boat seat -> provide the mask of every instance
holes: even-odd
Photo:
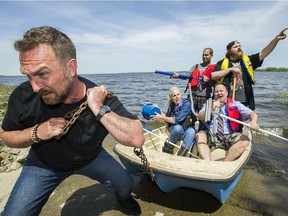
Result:
[[[218,148],[216,149],[212,149],[211,152],[211,160],[216,161],[221,161],[225,158],[226,154],[226,151],[222,149]]]

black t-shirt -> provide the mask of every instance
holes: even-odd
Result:
[[[248,56],[250,59],[253,69],[254,70],[261,66],[263,62],[264,61],[260,61],[259,57],[259,53],[255,54]],[[223,60],[219,60],[221,61],[218,61],[213,70],[213,72],[222,70],[221,67]],[[226,76],[231,76],[232,78],[232,73],[230,73]]]
[[[102,124],[96,121],[93,112],[87,107],[66,134],[57,141],[55,138],[32,145],[32,149],[43,163],[56,170],[65,171],[78,169],[86,165],[96,158],[100,151],[104,138],[107,136],[108,132]],[[68,112],[78,108],[80,104],[84,102],[87,98],[85,97],[80,101],[72,104],[68,104],[46,105],[42,100],[40,96],[34,93],[29,82],[27,81],[18,86],[13,92],[10,97],[6,114],[1,127],[6,131],[21,130],[34,126],[36,124],[44,122],[53,117],[63,117]],[[110,106],[111,110],[121,116],[127,117],[131,119],[137,119],[137,116],[133,115],[129,112],[126,109],[116,96],[106,97],[105,104]],[[97,85],[92,82],[84,78],[79,76],[79,79],[85,84],[87,89]]]

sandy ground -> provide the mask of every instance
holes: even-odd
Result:
[[[238,184],[225,204],[221,205],[215,198],[203,192],[191,189],[183,188],[169,194],[161,192],[156,184],[151,182],[147,177],[133,176],[135,181],[133,195],[139,203],[141,207],[143,216],[184,215],[219,215],[223,216],[262,215],[267,215],[280,216],[287,215],[288,209],[288,181],[284,179],[277,177],[266,176],[250,169],[246,168]],[[112,189],[84,176],[74,175],[65,180],[62,184],[58,186],[42,210],[40,216],[61,216],[90,216],[101,215],[106,216],[123,215],[117,208],[117,204]],[[0,173],[0,212],[2,211],[14,184],[21,170],[21,169],[7,173]],[[116,154],[111,151],[116,142],[108,136],[104,143],[107,149],[114,157],[118,158]]]
[[[21,168],[14,171],[12,171],[8,173],[0,173],[0,211],[1,213],[7,201],[10,193],[21,171]]]

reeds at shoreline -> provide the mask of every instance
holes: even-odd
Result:
[[[2,125],[3,119],[7,110],[8,106],[8,99],[12,92],[15,88],[15,87],[0,85],[0,126]],[[5,144],[3,142],[0,138],[0,147]]]

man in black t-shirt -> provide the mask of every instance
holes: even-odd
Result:
[[[123,105],[113,93],[109,93],[104,86],[98,86],[92,82],[77,75],[76,48],[68,36],[58,30],[48,26],[43,26],[28,30],[21,40],[15,41],[14,46],[19,53],[20,69],[22,74],[27,76],[28,80],[17,87],[11,95],[9,99],[8,109],[0,131],[0,137],[10,148],[25,148],[31,146],[30,151],[19,177],[11,193],[2,215],[38,215],[54,189],[65,179],[73,174],[81,174],[113,187],[117,201],[124,213],[136,215],[141,213],[141,208],[131,195],[133,183],[133,179],[125,169],[109,154],[102,148],[102,142],[109,132],[118,142],[131,147],[142,147],[144,140],[141,122],[133,115],[125,109]]]
[[[210,77],[214,80],[223,81],[227,83],[230,88],[230,94],[235,92],[235,97],[234,99],[239,101],[253,110],[255,109],[254,95],[252,86],[255,82],[254,74],[254,70],[262,65],[263,61],[273,50],[276,46],[279,40],[282,40],[286,38],[286,34],[284,32],[288,29],[286,28],[279,33],[261,52],[250,56],[243,55],[243,51],[241,45],[238,41],[233,41],[229,43],[226,47],[227,51],[225,58],[217,63]]]

